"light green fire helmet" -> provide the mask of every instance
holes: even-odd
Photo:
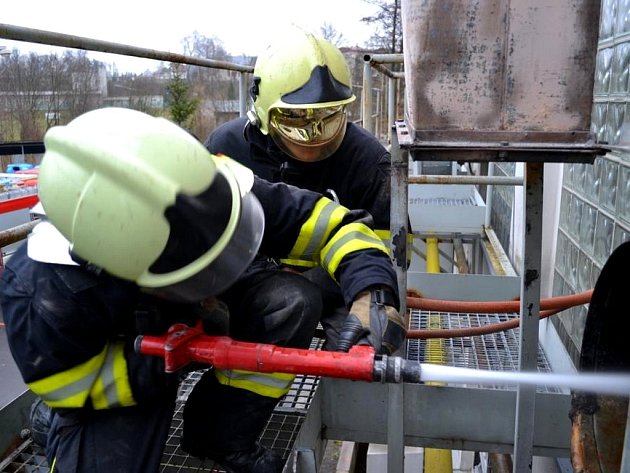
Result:
[[[326,158],[337,149],[345,134],[346,120],[345,106],[355,100],[352,90],[350,70],[341,51],[329,41],[314,36],[292,25],[282,36],[282,40],[269,46],[257,59],[254,70],[253,83],[250,90],[255,109],[248,114],[250,122],[257,126],[263,134],[269,134],[282,149],[295,158],[305,161],[314,161]]]
[[[85,113],[64,126],[53,127],[45,135],[45,151],[39,175],[39,196],[47,217],[68,241],[73,258],[103,269],[114,276],[131,281],[161,296],[174,300],[192,302],[219,293],[231,285],[252,261],[261,242],[264,226],[264,216],[259,202],[250,191],[253,184],[253,173],[227,157],[211,155],[193,136],[170,121],[128,109],[105,108]]]

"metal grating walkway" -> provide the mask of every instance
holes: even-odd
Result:
[[[485,335],[444,339],[440,344],[442,352],[443,364],[451,366],[497,371],[517,371],[519,354],[519,328]],[[449,313],[411,309],[410,329],[427,329],[429,325],[429,319],[434,320],[439,317],[439,326],[444,329],[461,329],[484,326],[515,319],[520,317],[516,314]],[[425,340],[408,340],[407,345],[408,359],[424,362],[427,357]],[[552,371],[542,348],[539,344],[538,359],[538,371],[543,372]],[[537,392],[546,392],[557,393],[561,392],[558,388],[541,386],[537,388]],[[466,387],[479,387],[499,389],[515,389],[515,386],[490,386],[466,385]]]
[[[472,196],[465,198],[458,198],[436,197],[429,198],[423,197],[414,197],[410,198],[410,204],[415,205],[433,206],[456,207],[478,207],[479,205]]]

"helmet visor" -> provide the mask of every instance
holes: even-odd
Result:
[[[216,210],[217,194],[208,192],[197,203],[195,222],[190,219],[185,227],[179,225],[162,256],[150,267],[153,273],[161,274],[177,272],[182,266],[195,265],[199,270],[185,279],[170,284],[150,287],[145,286],[147,291],[167,299],[185,302],[195,302],[220,293],[232,285],[251,263],[259,248],[264,232],[264,213],[258,199],[250,192],[241,197],[240,214],[233,232],[219,253],[206,266],[200,267],[197,263],[205,258],[204,251],[214,246],[212,233],[204,233],[204,229],[222,228],[220,213],[203,215],[202,209],[203,201],[207,201],[209,211]],[[179,213],[185,213],[186,209],[182,206]]]
[[[270,122],[272,133],[277,134],[284,139],[297,144],[306,144],[315,145],[327,143],[337,135],[346,122],[345,108],[342,104],[338,106],[317,108],[276,108],[271,111]]]

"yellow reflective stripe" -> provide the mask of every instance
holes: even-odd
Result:
[[[374,233],[382,240],[385,242],[385,241],[390,240],[391,236],[391,233],[389,229],[388,230],[380,229],[373,229]]]
[[[373,229],[374,233],[388,246],[390,246],[391,234],[390,230],[377,229]],[[413,244],[414,237],[413,233],[408,233],[407,236],[407,244],[409,245]]]
[[[300,260],[294,259],[280,259],[280,262],[285,265],[294,266],[298,266],[308,268],[312,268],[318,266],[318,263],[313,261]]]
[[[320,250],[325,243],[332,230],[339,225],[348,209],[338,205],[333,202],[328,198],[322,197],[316,204],[310,216],[302,226],[299,234],[293,247],[288,256],[292,259],[298,259],[318,261]]]
[[[83,363],[68,370],[60,372],[45,378],[29,383],[28,386],[34,393],[40,396],[50,407],[81,407],[85,404],[94,381],[97,377],[107,352],[107,346],[99,354]]]
[[[294,375],[285,373],[262,373],[243,370],[222,370],[216,369],[215,374],[216,378],[221,384],[247,390],[263,396],[274,398],[279,398],[286,394],[289,390],[295,377]]]
[[[90,395],[95,409],[106,409],[116,407],[129,406],[135,404],[130,386],[123,342],[116,342],[111,345],[103,365],[99,376],[93,385]]]
[[[353,223],[343,227],[334,236],[322,251],[322,265],[333,278],[336,271],[342,259],[347,255],[353,252],[371,248],[379,250],[389,256],[389,251],[380,238],[378,238],[370,228],[362,223]]]

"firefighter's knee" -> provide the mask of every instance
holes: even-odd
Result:
[[[286,346],[308,347],[316,327],[322,315],[322,299],[321,290],[301,276],[293,275],[293,278],[285,278],[284,284],[277,286],[270,296],[276,300],[270,304],[277,309],[269,312],[264,323],[268,329],[282,334],[283,339],[276,342],[288,345]]]

